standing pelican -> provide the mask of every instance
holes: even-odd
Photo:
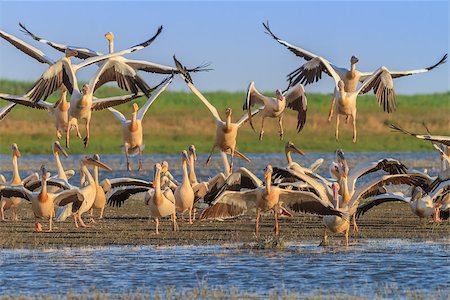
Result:
[[[192,213],[194,202],[194,192],[192,186],[190,182],[187,167],[188,162],[189,164],[189,157],[187,152],[184,149],[181,154],[182,162],[182,166],[183,176],[181,184],[177,186],[174,195],[175,199],[176,211],[183,213],[186,211],[190,212],[189,213],[189,224],[192,224]]]
[[[140,109],[136,103],[133,104],[133,111],[131,119],[127,120],[123,114],[117,110],[113,108],[108,108],[120,121],[122,125],[122,134],[124,146],[124,152],[126,157],[127,165],[127,169],[131,172],[131,166],[129,160],[129,154],[133,155],[139,152],[139,164],[138,171],[142,170],[142,155],[144,146],[143,141],[142,121],[144,116],[148,109],[151,105],[156,99],[167,87],[172,81],[172,78],[169,78],[165,84],[160,87],[144,105]]]
[[[212,114],[216,122],[216,132],[215,141],[210,153],[206,161],[206,165],[208,164],[214,152],[215,148],[219,148],[222,152],[231,154],[230,170],[226,170],[231,174],[233,167],[233,159],[235,155],[248,162],[250,161],[246,156],[237,150],[236,141],[238,130],[248,119],[250,115],[245,115],[236,123],[231,122],[231,116],[232,112],[231,108],[227,108],[225,112],[226,114],[226,120],[222,121],[216,108],[212,105],[209,102],[197,89],[193,84],[191,77],[186,68],[174,57],[174,61],[179,71],[179,75],[183,78],[190,90],[199,98]],[[250,114],[254,115],[262,109],[258,108]]]
[[[47,218],[49,223],[48,230],[50,233],[52,230],[52,222],[54,211],[54,205],[60,206],[64,206],[70,203],[76,205],[80,205],[85,199],[78,189],[64,190],[58,193],[52,193],[47,190],[47,173],[45,167],[41,165],[41,189],[35,193],[22,186],[11,186],[0,189],[0,194],[2,197],[19,198],[24,199],[31,202],[32,206],[32,210],[35,217],[35,226],[37,232],[42,232],[42,226],[39,221],[40,218]]]
[[[21,157],[21,154],[17,145],[14,142],[11,146],[12,153],[12,157],[13,171],[12,178],[10,182],[6,182],[3,176],[2,180],[4,183],[0,185],[0,189],[5,187],[16,186],[22,186],[31,181],[38,179],[38,174],[35,173],[22,180],[19,173],[18,163],[17,159]],[[17,208],[21,202],[22,198],[18,197],[14,197],[0,196],[0,205],[1,221],[5,222],[4,211],[11,208],[13,215],[13,221],[18,221],[17,212]]]
[[[99,216],[99,220],[103,219],[103,215],[106,204],[106,194],[102,186],[99,181],[99,166],[95,164],[93,165],[94,173],[94,180],[96,187],[96,193],[95,200],[90,209],[90,221],[91,223],[95,223],[95,221],[93,217],[93,213],[94,209],[96,209],[100,210]],[[100,157],[97,153],[92,158],[96,161],[100,161]],[[106,182],[109,179],[105,179]]]
[[[305,124],[306,120],[307,100],[303,86],[299,85],[291,92],[286,97],[281,90],[277,89],[276,92],[276,98],[268,97],[261,94],[255,87],[253,82],[251,82],[248,88],[245,101],[243,106],[243,110],[247,110],[251,127],[254,129],[251,116],[251,108],[257,104],[261,107],[261,111],[262,121],[259,139],[262,140],[264,132],[263,128],[265,118],[278,118],[280,139],[282,140],[284,134],[282,121],[283,119],[285,109],[288,108],[298,111],[297,120],[297,131],[300,132]]]

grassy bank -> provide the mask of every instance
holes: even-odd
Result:
[[[332,151],[340,147],[348,151],[431,151],[430,143],[417,141],[407,136],[391,133],[386,124],[394,122],[412,131],[424,132],[421,122],[426,122],[432,132],[436,134],[450,134],[450,93],[443,94],[405,96],[397,95],[398,111],[389,115],[379,108],[373,95],[359,97],[357,121],[358,142],[355,146],[352,142],[352,129],[350,124],[345,124],[341,117],[340,141],[336,142],[334,138],[335,120],[328,124],[327,119],[331,96],[322,94],[308,94],[308,118],[304,130],[298,135],[295,130],[297,116],[290,110],[284,120],[285,141],[291,140],[307,151]],[[191,144],[195,144],[199,152],[206,152],[210,150],[215,130],[215,124],[209,112],[193,94],[185,92],[167,92],[162,94],[149,110],[143,122],[144,128],[145,153],[175,153]],[[56,138],[53,125],[53,119],[45,112],[17,106],[0,125],[0,153],[9,153],[9,145],[15,141],[25,154],[48,154],[51,142]],[[80,140],[75,140],[74,134],[70,153],[100,153],[109,154],[120,153],[121,135],[120,122],[108,111],[93,112],[91,124],[91,140],[89,148],[85,150]],[[249,125],[245,125],[240,131],[238,137],[238,148],[244,152],[280,152],[285,142],[279,140],[276,120],[268,119],[265,125],[265,134],[263,142],[258,141],[258,134],[253,132]],[[233,119],[236,120],[243,115],[242,107],[244,92],[231,93],[227,92],[212,92],[204,94],[218,109],[222,116],[226,107],[232,107],[234,114]],[[30,87],[31,83],[1,80],[0,85],[0,93],[22,94]],[[113,87],[102,87],[95,96],[105,97],[124,93]],[[129,117],[131,112],[131,103],[118,106],[119,110]],[[261,119],[257,116],[254,123],[257,131],[260,127]],[[59,95],[55,95],[48,100],[54,103]],[[141,98],[136,101],[142,105],[147,99]],[[0,106],[4,105],[7,101],[0,101]]]

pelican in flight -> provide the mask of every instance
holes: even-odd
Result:
[[[268,97],[261,94],[255,87],[254,82],[251,82],[248,88],[243,108],[243,110],[247,110],[249,118],[249,123],[254,131],[251,115],[251,108],[258,104],[262,110],[260,114],[262,117],[261,129],[259,139],[262,140],[264,132],[264,122],[265,118],[278,118],[280,140],[281,139],[282,141],[284,132],[282,123],[285,109],[289,108],[297,111],[297,131],[299,132],[302,130],[306,120],[307,100],[303,86],[299,85],[292,90],[286,97],[280,89],[276,89],[276,98]]]
[[[52,232],[52,221],[54,213],[54,206],[64,206],[70,203],[74,205],[81,205],[85,199],[78,189],[64,190],[58,193],[52,193],[48,191],[47,182],[47,172],[44,165],[41,166],[41,189],[33,193],[23,186],[10,186],[0,189],[0,196],[10,198],[14,197],[29,201],[32,205],[32,209],[35,219],[36,232],[42,232],[42,226],[39,219],[44,218],[48,219],[49,224],[48,227],[48,231]]]
[[[13,143],[11,146],[12,154],[12,165],[13,163],[12,178],[8,183],[2,175],[1,181],[4,182],[0,184],[0,190],[6,187],[17,186],[22,186],[39,178],[37,173],[32,174],[22,180],[19,173],[18,160],[21,156],[19,149],[17,144]],[[4,222],[5,220],[4,211],[11,208],[13,215],[13,221],[18,221],[17,212],[17,208],[20,204],[22,198],[13,196],[9,197],[5,195],[0,196],[0,205],[1,221]]]
[[[192,79],[186,68],[174,57],[174,61],[179,71],[179,75],[183,78],[189,88],[203,103],[208,109],[213,116],[216,122],[216,134],[214,143],[210,153],[206,161],[207,166],[216,148],[219,148],[222,152],[231,154],[230,168],[227,172],[231,173],[233,168],[233,159],[235,155],[248,162],[250,161],[246,156],[237,150],[236,141],[238,130],[249,119],[249,115],[247,114],[242,117],[235,124],[231,120],[232,111],[230,107],[225,110],[226,116],[225,122],[222,120],[217,110],[197,89],[193,84]],[[257,114],[263,108],[258,108],[251,112],[251,116]]]
[[[16,105],[16,103],[9,103],[0,108],[0,121],[2,121]],[[0,97],[1,99],[1,95],[0,93]]]
[[[138,171],[142,170],[142,155],[144,146],[143,141],[142,121],[147,111],[152,104],[156,99],[167,87],[172,81],[172,78],[169,78],[166,83],[161,86],[144,105],[140,109],[136,103],[133,104],[133,112],[130,120],[127,120],[125,116],[120,112],[113,108],[108,108],[114,115],[118,119],[119,119],[122,125],[122,134],[124,146],[124,151],[126,158],[128,171],[131,171],[131,166],[129,160],[129,155],[139,154],[139,164]]]
[[[314,194],[306,191],[283,189],[273,185],[271,180],[273,169],[271,165],[267,165],[264,171],[264,183],[249,171],[243,168],[229,176],[224,186],[210,206],[202,212],[200,219],[228,217],[238,216],[244,214],[247,210],[247,206],[256,206],[256,212],[255,233],[258,237],[259,229],[259,221],[261,213],[272,210],[274,214],[274,233],[278,237],[278,215],[282,204],[292,211],[301,212],[305,212],[318,215],[334,215],[343,216],[342,212],[336,210],[330,205]]]
[[[344,83],[344,88],[345,92],[355,92],[359,83],[367,80],[374,72],[361,72],[356,69],[356,64],[360,61],[356,56],[352,56],[350,60],[350,69],[338,67],[325,59],[319,56],[301,48],[293,45],[277,37],[271,30],[268,23],[263,23],[266,33],[297,56],[302,58],[309,62],[288,74],[289,86],[292,87],[298,83],[309,84],[317,81],[321,79],[323,73],[328,75],[334,77],[328,69],[323,66],[322,61],[327,61],[330,66]],[[446,62],[447,54],[445,54],[439,62],[429,67],[415,70],[395,71],[386,70],[385,75],[380,78],[379,81],[390,81],[390,95],[394,100],[395,94],[392,79],[427,72]],[[372,87],[380,103],[380,97],[383,92],[376,85]],[[395,110],[395,106],[387,106],[384,111],[390,112]],[[332,118],[332,108],[328,118]],[[333,109],[334,100],[336,95],[334,95],[332,104]]]

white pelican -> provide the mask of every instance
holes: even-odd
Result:
[[[64,190],[57,193],[52,193],[47,190],[47,173],[45,167],[41,166],[41,189],[36,192],[32,192],[23,186],[10,186],[0,189],[0,193],[2,197],[12,197],[24,199],[31,202],[32,206],[32,210],[35,217],[35,226],[37,232],[42,232],[42,226],[39,221],[40,218],[47,218],[49,223],[47,231],[52,232],[52,221],[54,213],[54,206],[64,206],[70,203],[74,205],[81,205],[84,200],[84,198],[80,191],[76,189]]]
[[[307,84],[312,83],[321,79],[323,71],[327,75],[335,77],[329,72],[329,69],[325,68],[319,59],[319,56],[301,48],[293,45],[275,36],[270,29],[268,23],[262,23],[266,31],[266,33],[273,37],[276,41],[287,48],[297,56],[305,59],[308,63],[303,65],[299,68],[288,74],[289,86],[294,86],[298,83]],[[373,74],[373,72],[361,72],[355,69],[359,59],[353,55],[350,60],[351,65],[350,69],[338,67],[323,58],[320,59],[328,62],[330,66],[344,83],[345,92],[356,92],[359,82],[363,82]],[[397,78],[430,71],[440,65],[446,62],[447,55],[446,53],[439,62],[429,67],[415,70],[397,71],[390,71],[386,69],[387,75],[390,75],[389,78]],[[384,110],[390,112],[395,110],[395,105],[385,107]],[[393,87],[393,83],[391,83],[391,96],[395,97]],[[380,96],[376,85],[374,91],[377,95],[377,99]],[[331,109],[329,117],[331,119],[332,113]],[[379,104],[381,102],[379,98]]]
[[[234,217],[244,214],[247,210],[247,206],[256,206],[256,214],[255,233],[258,237],[259,227],[259,219],[262,212],[273,210],[275,222],[274,232],[278,237],[278,214],[283,203],[289,209],[298,212],[305,212],[313,214],[324,215],[328,214],[342,216],[342,212],[335,210],[331,205],[315,195],[309,192],[284,189],[272,185],[271,178],[273,170],[271,165],[267,165],[264,171],[264,184],[251,173],[242,168],[239,173],[234,173],[226,180],[227,189],[222,191],[211,204],[211,206],[205,209],[200,216],[200,220],[208,218],[215,218]],[[250,188],[255,185],[257,188]],[[236,188],[237,186],[238,190],[232,190]]]
[[[120,112],[113,108],[108,108],[121,123],[122,125],[122,134],[124,146],[124,152],[126,157],[127,165],[127,169],[131,172],[131,166],[129,160],[129,155],[139,154],[139,164],[138,171],[142,170],[142,155],[144,147],[143,140],[142,121],[148,109],[151,105],[156,99],[167,87],[172,81],[172,78],[169,78],[166,83],[159,88],[147,101],[140,109],[136,103],[133,104],[133,112],[130,120],[127,120],[125,116]]]
[[[19,173],[18,163],[17,159],[21,157],[21,154],[17,145],[14,142],[11,146],[12,154],[12,165],[13,163],[12,178],[8,183],[2,175],[1,181],[4,183],[0,185],[0,189],[5,187],[16,186],[22,186],[30,182],[39,178],[37,173],[32,174],[22,180]],[[17,208],[21,202],[22,198],[18,197],[12,197],[0,196],[0,205],[1,221],[5,222],[4,211],[10,208],[12,209],[13,217],[13,221],[18,221],[17,212]]]
[[[94,179],[90,173],[88,169],[87,165],[97,166],[104,169],[111,170],[111,168],[100,161],[94,158],[90,157],[86,157],[81,160],[81,172],[85,175],[87,180],[87,184],[82,185],[79,189],[80,193],[83,195],[84,199],[80,206],[76,205],[69,204],[62,208],[58,209],[57,216],[56,216],[58,221],[64,221],[68,216],[74,215],[74,219],[75,225],[78,229],[78,221],[81,227],[86,227],[86,226],[81,217],[83,213],[84,213],[90,210],[96,198],[97,186]]]
[[[280,139],[282,140],[284,134],[282,121],[283,119],[285,109],[289,108],[297,111],[297,131],[300,132],[305,124],[306,120],[307,100],[303,86],[299,85],[295,88],[286,97],[281,90],[277,89],[276,92],[276,98],[268,97],[261,94],[255,87],[253,82],[251,82],[248,88],[245,101],[243,106],[243,110],[247,110],[249,118],[249,123],[254,131],[251,115],[251,108],[257,104],[261,107],[261,114],[262,118],[261,129],[259,139],[262,140],[264,132],[264,122],[265,118],[278,118]]]
[[[99,220],[103,219],[103,215],[106,204],[106,194],[99,181],[99,169],[98,165],[93,164],[94,174],[94,180],[96,187],[96,193],[95,200],[92,205],[90,209],[90,222],[95,223],[95,221],[93,217],[93,213],[94,209],[96,209],[100,210],[99,216]],[[97,153],[93,156],[93,160],[100,161],[100,157]],[[103,180],[108,182],[108,179]]]
[[[2,121],[6,116],[16,105],[16,103],[9,103],[0,108],[0,121]],[[1,95],[0,97],[1,99]]]
[[[177,187],[174,193],[175,203],[177,211],[183,213],[188,210],[189,216],[189,224],[192,224],[192,213],[194,202],[194,192],[191,184],[189,180],[188,168],[187,164],[189,163],[189,157],[187,152],[184,149],[181,154],[182,162],[182,167],[183,175],[181,184],[177,186]]]
[[[212,114],[216,122],[216,135],[213,147],[206,161],[206,165],[208,164],[214,152],[215,148],[219,148],[222,152],[229,153],[231,157],[230,169],[226,171],[231,173],[233,166],[233,159],[235,155],[244,160],[250,161],[246,156],[237,150],[236,141],[238,130],[248,119],[249,115],[244,115],[238,122],[234,123],[231,120],[231,116],[232,112],[231,108],[227,108],[225,112],[226,114],[226,120],[223,122],[216,108],[212,105],[209,102],[197,89],[193,84],[191,77],[186,68],[174,57],[174,61],[180,73],[179,74],[184,80],[192,92],[199,98]],[[250,114],[254,115],[262,109],[258,108]]]
[[[134,70],[123,71],[123,73],[117,72],[111,72],[110,68],[112,63],[108,60],[102,63],[97,71],[88,84],[83,85],[82,90],[79,90],[76,72],[80,69],[91,64],[107,59],[140,50],[146,47],[153,41],[152,39],[128,49],[122,51],[101,56],[92,57],[78,64],[72,64],[69,57],[77,55],[77,51],[70,49],[66,49],[66,56],[55,63],[50,60],[39,50],[33,47],[13,36],[0,31],[0,36],[7,40],[20,50],[31,56],[39,61],[48,63],[50,66],[36,82],[25,96],[34,102],[38,102],[42,97],[45,99],[63,84],[72,95],[70,103],[68,127],[77,119],[84,119],[86,122],[86,136],[84,140],[85,147],[87,147],[90,136],[90,132],[89,127],[92,110],[98,110],[117,105],[130,101],[133,97],[124,96],[113,99],[93,99],[93,93],[101,84],[105,83],[110,76],[114,76],[120,87],[133,93],[137,97],[138,89],[142,90],[149,98],[151,90],[145,82],[136,78],[137,74]],[[69,147],[69,129],[66,132],[66,146]],[[14,100],[8,99],[10,101],[14,102]]]
[[[172,191],[169,187],[162,191],[161,188],[160,175],[162,166],[159,163],[154,166],[154,178],[153,182],[154,186],[154,192],[151,196],[149,203],[150,218],[151,217],[155,218],[156,228],[156,235],[159,235],[159,218],[171,216],[172,220],[172,225],[173,231],[176,231],[178,226],[177,224],[176,217],[175,199]]]

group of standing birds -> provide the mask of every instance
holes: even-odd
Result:
[[[331,178],[324,178],[316,172],[323,159],[307,168],[292,160],[291,152],[305,153],[289,141],[285,146],[287,166],[265,166],[263,181],[244,167],[233,172],[235,156],[248,162],[249,158],[237,149],[237,132],[247,121],[254,130],[253,116],[260,114],[262,118],[259,140],[263,139],[265,118],[278,119],[280,140],[284,136],[283,117],[287,107],[297,112],[296,130],[300,132],[306,124],[307,100],[303,84],[311,84],[321,79],[323,73],[333,78],[335,83],[329,119],[336,113],[336,141],[339,137],[339,115],[345,116],[347,121],[351,118],[353,126],[353,142],[356,142],[356,105],[358,95],[374,91],[377,101],[386,113],[392,113],[396,108],[393,79],[432,70],[446,61],[447,53],[439,62],[428,68],[408,71],[391,71],[382,66],[373,72],[361,72],[355,69],[359,59],[352,55],[350,69],[337,67],[326,59],[278,38],[271,30],[268,23],[263,23],[266,33],[297,56],[307,62],[288,75],[289,86],[286,90],[277,89],[274,97],[265,96],[256,89],[254,81],[249,84],[243,105],[244,115],[236,122],[232,122],[232,108],[225,108],[225,119],[221,118],[218,111],[194,85],[191,73],[210,70],[204,65],[188,69],[174,56],[175,68],[146,61],[128,59],[123,56],[149,47],[162,31],[162,25],[150,39],[133,47],[115,53],[114,35],[111,31],[104,35],[108,41],[109,53],[105,54],[83,47],[74,47],[39,38],[20,23],[21,30],[35,40],[64,53],[63,57],[56,61],[51,60],[44,52],[8,33],[0,30],[0,36],[18,49],[36,60],[49,66],[25,95],[13,95],[0,93],[0,97],[11,102],[0,109],[0,121],[18,104],[49,111],[54,118],[57,139],[64,137],[66,148],[70,146],[70,130],[75,129],[78,137],[82,138],[78,125],[81,119],[85,122],[84,146],[88,147],[90,139],[90,124],[92,111],[109,109],[122,124],[123,148],[126,158],[127,170],[132,170],[129,155],[139,154],[138,170],[142,170],[143,139],[142,122],[145,114],[156,99],[172,82],[175,74],[179,75],[190,89],[208,109],[216,122],[216,133],[210,154],[206,160],[208,164],[216,148],[220,150],[224,165],[223,171],[207,181],[198,182],[195,172],[196,153],[193,145],[181,152],[182,180],[178,183],[169,172],[167,162],[155,163],[152,181],[129,178],[112,178],[99,182],[98,168],[112,170],[95,155],[80,160],[81,183],[77,186],[68,182],[74,171],[64,171],[58,154],[68,155],[58,142],[53,143],[53,152],[59,174],[51,178],[43,165],[40,171],[21,181],[17,163],[20,153],[17,145],[12,144],[13,177],[10,182],[0,177],[1,215],[3,222],[5,209],[13,209],[13,219],[17,219],[16,208],[22,198],[31,202],[37,231],[42,231],[41,218],[48,218],[50,231],[57,206],[56,218],[61,221],[72,216],[77,227],[86,227],[81,215],[90,210],[90,221],[94,222],[93,209],[99,209],[101,219],[106,203],[119,207],[134,194],[144,193],[151,217],[156,221],[156,234],[159,234],[159,219],[171,217],[173,230],[178,228],[177,213],[189,213],[189,224],[193,223],[198,208],[202,208],[200,219],[235,218],[254,208],[256,213],[255,235],[259,234],[259,221],[262,213],[273,211],[275,236],[279,234],[278,217],[306,213],[322,216],[325,227],[323,245],[328,242],[327,231],[345,234],[347,246],[350,224],[357,230],[356,219],[371,208],[385,202],[398,201],[409,203],[413,212],[422,218],[432,215],[437,222],[441,213],[449,208],[449,137],[412,134],[393,124],[391,129],[432,141],[442,158],[441,174],[435,179],[416,171],[410,171],[399,161],[387,158],[374,162],[360,164],[350,170],[342,150],[336,151],[336,161],[330,167]],[[130,94],[98,99],[93,95],[99,87],[111,81]],[[134,102],[130,119],[113,107],[130,101],[144,95],[149,99],[141,108]],[[81,68],[97,63],[97,70],[90,80],[79,89],[77,73]],[[139,76],[139,71],[166,75],[157,86],[151,87]],[[356,187],[356,180],[378,171],[386,173],[362,185]],[[388,186],[411,186],[409,190],[401,193],[389,191]],[[47,98],[56,91],[61,91],[61,98],[55,103],[48,102]],[[82,60],[78,65],[71,62],[72,56]],[[90,172],[88,166],[94,166],[94,178]],[[70,102],[66,101],[67,93],[71,93]]]

